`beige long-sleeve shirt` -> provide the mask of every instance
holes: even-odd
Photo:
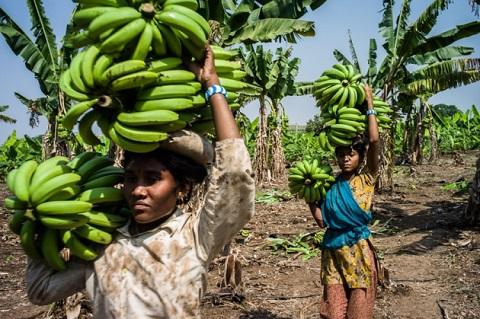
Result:
[[[133,236],[128,231],[128,224],[118,230],[118,234],[113,242],[107,246],[99,258],[92,263],[69,261],[67,270],[55,273],[40,261],[30,261],[27,270],[27,286],[29,299],[35,304],[47,304],[66,297],[78,291],[85,289],[94,303],[94,318],[199,318],[200,299],[206,288],[206,276],[208,263],[216,256],[223,245],[231,239],[252,216],[254,211],[254,183],[250,160],[242,139],[229,139],[215,143],[215,161],[213,166],[205,204],[197,214],[184,213],[179,209],[164,223],[152,230]]]

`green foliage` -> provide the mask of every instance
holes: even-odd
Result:
[[[235,116],[240,133],[243,138],[246,145],[251,158],[253,158],[255,150],[256,138],[257,135],[259,118],[258,117],[251,121],[249,119],[246,115],[238,111]]]
[[[445,117],[449,117],[454,116],[455,113],[461,112],[459,108],[458,107],[454,105],[438,104],[434,106],[433,107],[433,111],[441,117],[443,118]]]
[[[283,201],[287,201],[293,198],[292,194],[288,191],[282,191],[274,188],[268,191],[257,191],[256,194],[256,200],[255,198],[256,203],[269,204],[274,204]]]
[[[4,179],[9,171],[20,166],[25,161],[33,159],[39,161],[42,159],[42,143],[41,136],[31,138],[26,135],[22,139],[17,139],[16,132],[15,130],[11,134],[0,148],[0,179]]]
[[[442,190],[449,191],[453,191],[461,193],[466,193],[470,187],[471,186],[471,182],[466,181],[465,179],[461,179],[461,180],[455,182],[449,183],[442,185]]]
[[[324,231],[319,231],[317,232],[304,234],[300,234],[296,236],[291,240],[286,239],[282,238],[267,238],[268,242],[268,246],[276,253],[281,252],[286,255],[290,254],[303,255],[301,260],[306,261],[319,255],[320,251],[319,247],[323,239]]]
[[[320,114],[316,114],[313,119],[308,120],[305,128],[306,132],[314,132],[312,133],[320,132],[323,127]]]
[[[296,133],[290,132],[284,136],[283,140],[285,157],[288,162],[292,163],[299,160],[303,159],[312,160],[316,158],[321,162],[325,159],[330,158],[332,154],[326,152],[320,147],[320,143],[318,137],[314,135],[315,134],[310,132],[304,133]]]
[[[16,120],[6,115],[2,114],[4,112],[8,109],[9,106],[7,105],[0,105],[0,122],[9,123],[16,123]]]

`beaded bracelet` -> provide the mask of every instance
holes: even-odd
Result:
[[[227,92],[225,88],[219,85],[213,85],[207,89],[205,93],[205,98],[207,102],[209,101],[211,97],[215,94],[222,94],[226,97],[225,98],[227,97]]]

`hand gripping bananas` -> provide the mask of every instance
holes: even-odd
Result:
[[[42,260],[54,270],[64,270],[66,265],[59,252],[65,247],[69,248],[73,255],[90,260],[97,256],[95,245],[102,244],[108,244],[112,239],[111,232],[125,223],[128,219],[124,214],[116,213],[124,205],[122,191],[114,186],[123,179],[123,169],[119,167],[114,167],[111,159],[94,152],[83,152],[71,160],[62,156],[53,157],[40,163],[31,160],[24,163],[18,168],[11,171],[7,177],[7,185],[13,196],[7,197],[5,201],[5,207],[11,210],[12,215],[9,221],[9,228],[20,237],[21,246],[29,257]]]
[[[76,0],[79,5],[72,19],[79,33],[66,40],[74,47],[81,49],[61,76],[59,85],[66,96],[79,102],[71,106],[63,118],[63,126],[71,131],[77,122],[82,143],[94,146],[100,144],[101,140],[95,136],[93,126],[98,125],[105,136],[124,149],[133,152],[148,152],[158,147],[158,142],[167,138],[169,133],[185,128],[204,133],[203,125],[208,119],[202,118],[202,113],[207,106],[201,84],[195,79],[195,75],[183,66],[181,56],[184,49],[197,59],[201,59],[204,46],[211,32],[208,22],[196,11],[198,7],[197,0],[134,1],[116,0]],[[232,96],[238,97],[238,93],[254,87],[242,81],[246,75],[240,62],[235,60],[239,52],[211,45],[216,58],[215,62],[221,83]],[[188,113],[193,120],[184,122],[171,114],[180,112],[184,114]],[[137,118],[139,125],[125,122],[122,118],[131,116]],[[228,101],[238,109],[236,97]],[[144,124],[147,120],[155,122],[150,125]]]
[[[332,68],[324,71],[321,77],[315,81],[313,94],[317,102],[317,106],[321,107],[321,119],[323,127],[319,137],[321,147],[328,151],[333,151],[336,146],[347,146],[351,145],[352,139],[356,136],[364,133],[368,122],[366,115],[366,101],[364,84],[361,81],[361,74],[356,73],[352,65],[335,64]],[[373,100],[374,109],[377,111],[377,118],[380,128],[387,129],[391,120],[388,116],[394,111],[384,102],[376,96]]]
[[[332,175],[332,170],[330,166],[321,164],[316,159],[310,162],[306,160],[298,161],[295,166],[289,169],[288,179],[289,183],[288,185],[291,193],[294,194],[298,194],[299,197],[304,199],[308,203],[313,203],[325,197],[331,183],[335,181],[335,179]]]

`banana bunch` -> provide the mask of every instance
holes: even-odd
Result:
[[[330,106],[335,113],[336,108],[341,108],[345,106],[352,108],[358,104],[362,104],[365,99],[365,95],[364,86],[361,82],[361,74],[356,73],[352,65],[335,64],[331,69],[324,71],[321,77],[315,81],[313,94],[317,102],[317,106],[321,107],[322,112],[328,111]]]
[[[300,198],[304,198],[307,203],[313,203],[325,197],[331,183],[335,181],[335,178],[332,174],[332,168],[328,165],[319,164],[316,159],[311,162],[305,160],[297,162],[295,166],[289,169],[289,174],[288,176],[290,193],[294,194],[298,194]]]
[[[366,117],[356,108],[343,107],[334,112],[322,113],[321,119],[323,127],[322,131],[319,135],[320,146],[324,149],[332,151],[336,146],[347,146],[351,145],[351,140],[356,136],[363,133],[365,130],[366,125],[365,120]]]
[[[76,60],[77,56],[73,59],[69,69],[63,73],[60,84],[65,93],[72,98],[78,98],[80,94],[84,94],[86,99],[70,108],[63,119],[63,126],[71,130],[78,121],[79,134],[85,144],[96,145],[101,143],[100,139],[94,134],[92,126],[96,123],[105,135],[125,150],[141,153],[149,152],[157,148],[158,143],[168,138],[168,133],[188,128],[202,134],[213,131],[212,117],[204,96],[200,82],[196,81],[194,74],[183,67],[181,58],[170,57],[154,60],[148,63],[140,60],[131,60],[115,63],[113,57],[86,54],[77,65]],[[235,102],[241,90],[252,85],[240,81],[246,76],[239,61],[235,61],[236,52],[213,46],[213,50],[218,57],[215,61],[221,84],[229,91],[228,99],[232,110],[239,109],[239,104]],[[131,96],[132,91],[122,95],[122,90],[136,89],[133,101]],[[86,80],[92,74],[93,84],[88,85]],[[97,59],[90,63],[90,57]],[[86,89],[79,91],[80,85]],[[89,53],[92,46],[85,52]],[[102,64],[108,60],[108,64]]]
[[[394,112],[394,111],[390,106],[390,105],[377,96],[373,96],[373,104],[374,108],[377,113],[376,117],[377,119],[378,125],[380,130],[389,130],[390,128],[390,123],[392,122],[391,117],[391,116]]]
[[[35,160],[30,160],[24,163],[17,169],[12,170],[7,176],[7,187],[15,195],[5,198],[5,207],[13,212],[9,222],[9,228],[20,237],[21,246],[29,257],[35,259],[43,258],[50,267],[56,270],[65,270],[65,262],[59,252],[65,247],[69,248],[72,254],[85,260],[94,260],[98,254],[93,246],[99,244],[109,244],[112,240],[112,232],[126,222],[129,212],[123,209],[120,213],[114,213],[123,203],[122,190],[112,187],[122,181],[124,169],[112,166],[112,160],[93,152],[85,152],[70,160],[62,156],[53,157],[39,164]]]
[[[131,59],[145,60],[151,51],[158,56],[172,56],[181,57],[183,48],[189,51],[191,55],[198,59],[202,58],[204,46],[211,33],[211,29],[207,21],[197,12],[198,4],[197,0],[172,0],[152,1],[120,0],[76,0],[79,6],[72,18],[74,27],[79,31],[68,40],[72,46],[78,48],[97,43],[101,53],[105,54],[120,53],[129,55]]]

